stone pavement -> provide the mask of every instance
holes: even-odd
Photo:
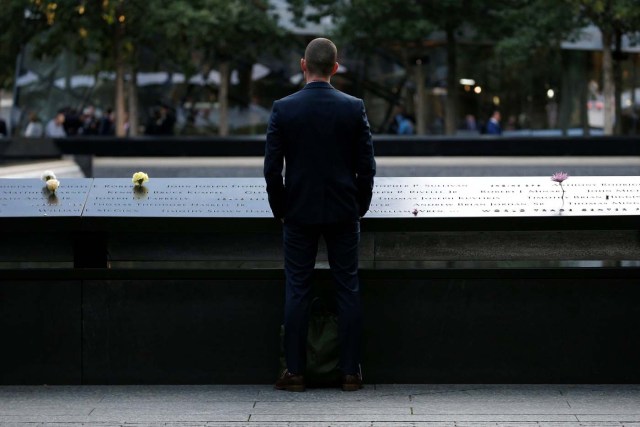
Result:
[[[346,393],[336,389],[309,389],[304,393],[293,393],[273,390],[270,385],[113,386],[0,386],[0,425],[5,426],[146,426],[165,425],[189,427],[194,426],[254,426],[258,427],[291,426],[315,427],[328,426],[389,427],[412,426],[437,427],[471,426],[522,427],[632,426],[640,427],[640,385],[380,385],[366,385],[362,391]]]

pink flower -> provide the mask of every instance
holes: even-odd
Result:
[[[552,175],[551,180],[556,182],[561,183],[567,179],[568,179],[569,175],[565,172],[557,172]]]
[[[565,172],[557,172],[552,175],[551,180],[557,182],[559,185],[562,191],[562,199],[564,203],[564,195],[565,191],[561,183],[567,179],[568,179],[569,175]]]

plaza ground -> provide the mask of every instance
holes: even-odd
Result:
[[[367,384],[363,390],[356,392],[343,392],[338,389],[309,389],[302,394],[274,390],[270,385],[96,386],[0,386],[0,425],[7,426],[133,426],[253,426],[258,427],[291,426],[315,427],[326,426],[389,427],[412,426],[437,427],[472,426],[519,427],[640,426],[640,385],[413,385]]]

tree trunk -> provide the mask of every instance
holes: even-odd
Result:
[[[447,28],[447,63],[448,67],[447,78],[447,93],[445,119],[445,131],[446,135],[455,135],[457,128],[457,112],[458,96],[457,92],[458,88],[457,69],[457,43],[453,28]]]
[[[636,105],[637,100],[636,93],[636,89],[638,85],[638,75],[637,71],[638,67],[638,55],[633,55],[632,77],[631,84],[631,102],[632,122],[631,135],[637,135],[638,113],[638,109]]]
[[[74,61],[74,55],[66,48],[62,56],[63,64],[65,86],[64,87],[64,98],[63,105],[72,105],[72,97],[71,95],[73,91],[71,83],[74,70],[75,66]]]
[[[124,66],[121,62],[116,65],[116,91],[115,104],[116,126],[116,136],[121,137],[127,136],[126,135],[124,123],[125,123],[125,102],[124,79],[125,70]]]
[[[253,94],[253,83],[252,79],[253,61],[252,62],[238,65],[236,69],[238,76],[238,86],[236,92],[236,98],[240,103],[242,108],[248,108],[252,102]]]
[[[615,30],[615,56],[613,62],[614,95],[614,134],[618,135],[622,135],[622,86],[623,88],[622,79],[623,81],[622,72],[622,55],[621,46],[622,32],[618,29]]]
[[[415,78],[417,91],[416,92],[415,106],[416,116],[416,133],[420,135],[426,134],[427,127],[426,124],[426,89],[424,73],[424,66],[421,59],[417,59],[415,66]]]
[[[586,76],[583,71],[583,78],[580,79],[581,83],[579,90],[580,102],[580,120],[583,131],[583,136],[588,137],[590,134],[590,129],[588,111],[589,87]],[[581,53],[585,59],[584,70],[590,69],[591,65],[590,56],[585,53]]]
[[[115,32],[115,40],[114,47],[116,75],[115,88],[115,109],[116,121],[115,132],[117,137],[124,137],[125,136],[125,81],[124,83],[125,71],[124,56],[122,43],[123,35],[123,29],[122,25],[117,25]]]
[[[129,129],[128,136],[138,136],[139,123],[138,106],[137,78],[137,72],[136,68],[132,66],[131,69],[131,76],[129,80],[128,95],[128,100],[129,112],[128,116],[129,120]]]
[[[12,99],[11,114],[8,126],[9,136],[19,136],[19,131],[16,127],[20,120],[20,110],[17,106],[21,105],[20,100],[20,87],[14,83],[13,88]],[[16,60],[15,73],[16,80],[21,74],[24,63],[25,53],[25,48],[24,44],[21,44]]]
[[[560,98],[559,123],[563,136],[567,136],[570,125],[573,100],[572,79],[573,75],[572,74],[573,62],[569,51],[561,51],[562,70],[561,87],[560,93],[556,95]]]
[[[613,135],[615,99],[614,91],[615,92],[613,77],[612,51],[611,46],[613,39],[613,35],[611,31],[607,29],[601,29],[603,46],[603,81],[604,103],[604,135]]]
[[[228,121],[229,117],[229,104],[228,100],[229,96],[229,90],[231,69],[229,61],[224,61],[219,65],[220,81],[218,97],[219,107],[219,136],[227,136],[229,133],[229,125]]]

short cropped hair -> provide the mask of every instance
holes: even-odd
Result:
[[[333,42],[325,38],[316,38],[309,43],[305,51],[305,60],[307,65],[307,69],[311,74],[326,77],[331,75],[335,64],[337,61],[337,48]]]

